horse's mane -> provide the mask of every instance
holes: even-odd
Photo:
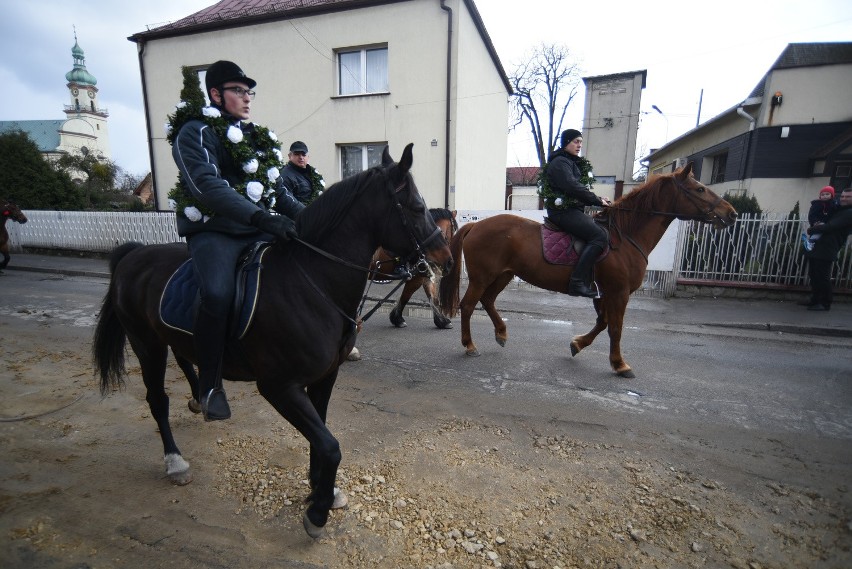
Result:
[[[445,208],[430,208],[429,211],[432,217],[433,221],[437,222],[440,220],[450,220],[454,231],[458,231],[458,226],[454,216],[451,211]]]
[[[633,212],[649,212],[655,209],[654,204],[662,189],[666,180],[672,178],[674,174],[653,175],[643,184],[629,193],[624,195],[615,201],[611,207],[606,209],[601,215],[610,218],[613,224],[617,226],[625,233],[629,234],[637,230],[638,226],[648,222],[641,216],[634,215]]]
[[[381,171],[380,167],[374,167],[349,177],[332,185],[298,215],[296,220],[298,233],[300,238],[315,245],[320,245],[324,237],[340,224],[347,214],[356,198],[369,186],[373,177],[380,175]]]

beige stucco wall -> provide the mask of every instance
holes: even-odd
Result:
[[[615,176],[616,180],[628,182],[632,181],[642,88],[642,73],[631,75],[618,75],[587,78],[583,125],[584,141],[583,155],[587,157],[592,164],[594,173],[598,176]]]
[[[455,185],[455,192],[450,194],[450,209],[503,209],[505,204],[506,159],[508,140],[508,129],[509,97],[500,76],[495,72],[486,49],[467,10],[456,8],[457,20],[457,45],[453,97],[455,105],[453,132],[454,159],[452,163],[455,174],[455,184],[451,173],[451,187]]]
[[[160,39],[146,43],[143,56],[153,137],[155,181],[161,207],[166,207],[165,197],[178,175],[163,128],[167,114],[173,112],[182,84],[181,65],[205,66],[219,59],[235,60],[257,83],[257,96],[252,107],[252,120],[276,131],[285,152],[293,140],[303,140],[310,147],[310,161],[330,184],[340,179],[338,145],[348,143],[388,142],[392,155],[397,159],[407,143],[414,142],[414,178],[430,207],[444,206],[444,119],[446,62],[446,15],[438,2],[419,0],[387,5],[175,38]],[[337,98],[335,49],[387,44],[389,56],[389,94]],[[481,172],[496,171],[498,179],[505,175],[507,109],[505,88],[501,91],[505,109],[499,114],[496,105],[484,104],[476,119],[503,135],[483,146],[476,159]],[[484,50],[471,49],[477,42],[463,37],[465,74],[478,70],[477,78],[489,91],[499,75]],[[469,132],[454,121],[456,135],[467,145]],[[458,15],[460,9],[469,18],[463,4],[450,3]],[[502,201],[502,177],[495,189]],[[452,170],[449,184],[458,185]],[[437,139],[439,146],[431,147],[431,139]]]
[[[852,64],[773,70],[763,98],[767,103],[763,105],[758,119],[760,126],[779,126],[801,124],[840,122],[852,120]],[[773,109],[768,102],[776,90],[782,93],[782,104]]]

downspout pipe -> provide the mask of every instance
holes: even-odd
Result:
[[[451,98],[452,58],[453,10],[446,5],[446,0],[441,0],[441,9],[447,12],[447,48],[446,77],[446,104],[445,113],[446,117],[445,136],[445,171],[444,182],[445,208],[450,208],[450,188],[449,184],[450,174],[450,144],[451,122]]]
[[[742,154],[740,173],[740,182],[741,188],[745,188],[746,169],[748,166],[748,156],[750,149],[752,134],[755,127],[756,119],[743,110],[742,106],[736,109],[736,113],[750,122],[748,135],[745,144],[746,145],[745,150]]]
[[[134,40],[130,41],[136,41],[139,67],[142,86],[143,102],[143,107],[145,111],[147,137],[149,149],[149,161],[151,169],[151,176],[155,211],[161,211],[158,195],[154,166],[153,145],[151,119],[144,62],[144,53],[146,44],[145,40],[141,39]]]

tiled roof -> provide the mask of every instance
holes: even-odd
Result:
[[[531,186],[535,185],[541,168],[537,166],[528,166],[526,167],[507,167],[506,171],[507,183],[516,186]]]
[[[18,121],[0,121],[0,133],[5,133],[20,130],[27,134],[36,144],[41,152],[54,152],[59,146],[60,142],[59,131],[66,121],[64,120],[22,120]]]
[[[802,67],[811,67],[825,65],[847,64],[852,63],[852,42],[827,42],[823,43],[789,43],[770,69],[750,94],[749,98],[764,96],[765,85],[770,73],[775,70]]]
[[[269,20],[296,17],[323,12],[344,10],[374,5],[388,4],[407,0],[221,0],[221,1],[181,19],[134,35],[130,38],[178,35],[183,32],[207,29],[226,28]]]

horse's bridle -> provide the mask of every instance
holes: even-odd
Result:
[[[642,213],[653,215],[665,216],[685,220],[693,220],[711,223],[714,217],[722,221],[722,218],[717,214],[713,212],[723,199],[722,197],[717,195],[715,200],[711,203],[706,211],[702,211],[704,202],[692,195],[689,190],[676,176],[672,176],[671,179],[677,189],[683,192],[686,197],[701,213],[696,215],[686,216],[682,214],[652,210],[646,211],[642,211],[614,206],[607,207],[608,210],[615,210]],[[630,243],[642,254],[647,264],[648,261],[648,255],[631,236],[623,234],[619,226],[615,225],[615,229],[621,239],[626,240]],[[612,216],[607,216],[604,218],[595,219],[599,223],[606,221],[608,229],[613,229]]]

